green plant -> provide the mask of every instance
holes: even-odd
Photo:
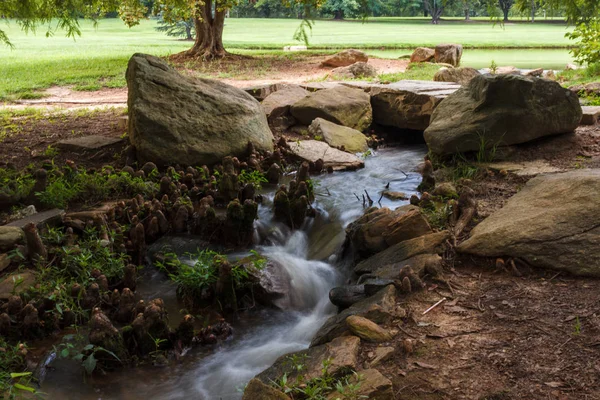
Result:
[[[46,157],[48,158],[52,158],[56,157],[59,153],[58,149],[57,149],[51,145],[48,145],[47,147],[42,154]]]
[[[77,332],[76,334],[68,334],[63,337],[63,342],[54,347],[55,352],[60,358],[73,360],[79,362],[85,374],[92,375],[98,365],[98,361],[97,354],[102,354],[107,355],[122,363],[118,356],[112,352],[100,346],[89,344],[85,344],[85,337]]]
[[[261,189],[261,183],[267,183],[268,181],[263,173],[259,171],[255,170],[251,171],[247,170],[242,170],[238,176],[238,181],[243,184],[252,183],[257,189]]]
[[[422,210],[429,223],[433,228],[441,230],[446,229],[448,222],[453,210],[452,206],[447,203],[443,203],[430,208],[422,208]]]
[[[574,327],[573,335],[580,335],[581,333],[581,324],[580,320],[578,316],[576,316]]]
[[[496,74],[498,69],[498,65],[496,64],[495,60],[492,60],[489,69],[490,69],[490,73],[495,75]]]
[[[582,65],[587,64],[600,63],[600,20],[594,18],[592,20],[576,25],[574,31],[566,34],[565,36],[572,40],[579,40],[579,45],[570,50],[574,57],[575,61]]]
[[[42,394],[32,386],[32,373],[25,371],[25,361],[23,356],[26,346],[19,343],[15,345],[7,342],[3,336],[0,336],[0,347],[3,351],[0,351],[0,392],[3,399],[9,399],[24,398],[32,394],[37,397]]]

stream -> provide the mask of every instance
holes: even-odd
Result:
[[[362,195],[365,189],[377,204],[384,187],[389,183],[389,190],[403,192],[409,196],[415,193],[422,177],[413,170],[422,160],[427,150],[424,146],[392,147],[378,150],[365,160],[365,168],[354,172],[341,172],[314,177],[316,198],[314,205],[318,215],[314,218],[308,218],[301,230],[294,231],[272,221],[271,204],[274,192],[267,192],[256,223],[257,251],[282,265],[291,278],[291,289],[286,297],[280,300],[283,310],[266,309],[244,314],[231,323],[235,331],[230,339],[214,347],[209,346],[194,348],[179,362],[164,368],[148,366],[124,369],[84,381],[80,367],[72,361],[58,360],[52,363],[41,389],[49,399],[184,399],[241,399],[244,385],[254,376],[267,368],[280,356],[307,348],[313,336],[327,318],[336,312],[335,307],[329,302],[328,293],[331,288],[344,282],[348,274],[347,260],[341,259],[338,254],[345,237],[344,228],[363,213]],[[180,316],[174,287],[163,274],[149,267],[136,293],[144,299],[163,298],[168,309],[171,324],[176,325]],[[183,248],[197,245],[193,237],[166,238],[179,253]],[[394,208],[407,203],[381,198],[381,206]]]

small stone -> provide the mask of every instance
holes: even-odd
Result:
[[[392,357],[395,352],[395,351],[394,347],[379,347],[375,349],[374,357],[372,361],[370,363],[370,367],[374,367]]]
[[[401,192],[385,190],[382,193],[384,197],[390,200],[397,201],[402,201],[407,200],[409,199],[405,193]]]
[[[372,321],[366,318],[354,315],[346,318],[346,322],[350,330],[360,338],[372,342],[384,342],[392,339],[392,335],[387,331]]]
[[[119,143],[123,141],[123,139],[119,138],[101,136],[97,135],[93,135],[89,136],[84,136],[60,141],[56,144],[58,148],[70,151],[86,151],[99,150],[105,147],[111,146]]]

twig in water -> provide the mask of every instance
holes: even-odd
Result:
[[[367,191],[365,190],[367,189],[364,190],[366,195],[369,202],[369,206],[370,206],[373,204],[373,200],[370,197]]]

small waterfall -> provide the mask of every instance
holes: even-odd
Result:
[[[246,334],[244,338],[208,357],[196,371],[198,379],[195,386],[203,399],[238,399],[242,394],[234,388],[241,387],[254,376],[271,365],[279,356],[306,348],[312,338],[327,317],[335,311],[328,298],[328,290],[336,284],[340,274],[330,265],[321,261],[307,260],[308,242],[306,232],[296,230],[283,245],[260,248],[261,254],[278,263],[289,277],[290,289],[287,296],[278,300],[277,305],[285,311],[279,312],[272,322]]]

